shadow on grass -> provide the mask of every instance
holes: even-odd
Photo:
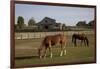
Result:
[[[22,57],[15,57],[16,60],[28,59],[36,59],[40,57],[36,56],[24,56]]]

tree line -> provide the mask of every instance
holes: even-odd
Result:
[[[19,16],[17,22],[17,24],[15,24],[15,28],[21,29],[26,26],[25,21],[24,23],[24,18],[21,16]],[[28,26],[32,26],[36,24],[36,22],[33,17],[30,19],[29,18],[28,25]]]
[[[24,18],[21,16],[20,15],[17,19],[17,23],[13,26],[15,27],[15,31],[19,30],[32,31],[33,31],[32,27],[30,30],[30,27],[34,26],[38,25],[37,24],[34,18],[33,17],[28,20],[28,26],[27,27],[29,28],[26,28],[26,23],[25,25]],[[81,21],[77,22],[76,27],[82,27],[93,28],[94,26],[94,20],[92,20],[88,23],[85,22],[87,21]]]
[[[96,21],[92,20],[88,23],[85,22],[87,21],[80,21],[75,25],[78,26],[85,26],[85,27],[89,26],[93,27],[94,26],[94,22]]]

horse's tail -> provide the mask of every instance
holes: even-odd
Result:
[[[88,47],[89,45],[89,41],[87,37],[86,38],[86,43]]]

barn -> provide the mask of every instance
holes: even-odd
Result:
[[[62,28],[63,24],[59,23],[56,22],[56,20],[48,17],[45,17],[44,19],[39,22],[38,23],[39,29],[45,31],[52,31],[55,30],[53,31],[58,30],[62,30]]]

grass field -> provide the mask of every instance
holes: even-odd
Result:
[[[95,57],[95,40],[94,35],[92,32],[91,34],[87,34],[87,36],[89,40],[89,47],[84,46],[84,43],[81,47],[79,42],[81,41],[78,41],[78,46],[76,47],[75,48],[71,42],[71,35],[68,35],[67,38],[67,45],[66,47],[67,53],[66,55],[61,57],[60,55],[59,57],[60,53],[60,48],[58,47],[53,48],[53,56],[52,60],[49,56],[49,52],[47,50],[47,57],[44,59],[39,59],[38,56],[37,51],[37,47],[38,49],[40,45],[42,40],[44,39],[38,39],[40,38],[36,39],[31,39],[19,40],[15,40],[15,63],[16,67],[31,65],[35,65],[33,66],[38,65],[58,64],[66,63],[64,64],[75,63],[89,62],[93,62],[95,58],[94,55]]]

